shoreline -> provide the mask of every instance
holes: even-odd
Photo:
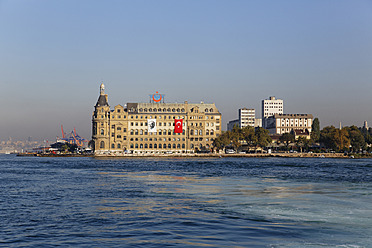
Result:
[[[81,157],[104,158],[174,158],[224,158],[228,157],[247,158],[263,158],[267,157],[288,158],[372,158],[372,156],[368,156],[355,154],[346,155],[343,153],[268,153],[261,153],[239,154],[222,154],[217,153],[207,154],[196,154],[198,153],[190,154],[127,154],[114,154],[116,153],[108,154],[51,154],[37,154],[31,153],[23,154],[21,153],[16,156],[26,156],[49,157]]]

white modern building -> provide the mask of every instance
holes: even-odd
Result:
[[[243,108],[242,108],[238,110],[238,119],[228,122],[227,126],[227,130],[231,131],[235,125],[236,125],[241,128],[245,128],[243,127],[250,126],[255,127],[255,109]]]
[[[276,99],[275,96],[272,96],[268,99],[262,100],[262,125],[265,129],[266,127],[266,119],[269,117],[274,115],[275,114],[283,114],[283,100],[279,99]]]
[[[254,127],[255,125],[255,109],[242,108],[238,110],[239,118],[239,127],[244,128],[242,127],[250,126]]]

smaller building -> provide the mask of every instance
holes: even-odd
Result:
[[[274,96],[270,96],[269,99],[262,100],[262,126],[265,128],[267,128],[266,122],[267,118],[274,115],[275,114],[283,114],[283,101],[282,99],[278,99]]]
[[[266,128],[269,130],[270,134],[277,134],[281,135],[285,133],[289,133],[294,132],[299,135],[301,134],[306,135],[307,138],[310,138],[311,128],[312,127],[313,115],[309,114],[275,114],[266,119]]]
[[[228,131],[232,131],[234,127],[234,126],[238,126],[239,128],[239,119],[237,119],[235,120],[229,121],[227,124],[227,129]]]
[[[235,125],[237,125],[239,128],[243,128],[247,126],[255,127],[256,125],[255,113],[255,109],[249,108],[242,108],[238,110],[238,119],[228,122],[227,126],[227,130],[230,131],[232,130]]]

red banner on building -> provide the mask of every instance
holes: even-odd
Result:
[[[183,131],[182,125],[183,121],[183,119],[175,119],[175,126],[174,133],[182,133]]]

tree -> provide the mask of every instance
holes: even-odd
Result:
[[[350,141],[350,143],[352,151],[357,152],[361,150],[362,149],[366,149],[366,142],[364,137],[362,133],[357,127],[353,125],[353,126],[346,128],[347,129]]]
[[[346,128],[341,128],[343,129],[336,129],[335,136],[334,134],[334,139],[335,145],[337,149],[337,151],[341,151],[345,149],[348,149],[350,145],[350,141],[348,132]]]
[[[302,154],[302,150],[305,145],[307,141],[306,137],[301,137],[301,136],[297,138],[296,142],[296,146],[299,147],[300,147],[300,151]]]
[[[236,125],[234,125],[233,130],[228,134],[230,134],[229,139],[230,137],[230,142],[236,150],[241,146],[242,135],[241,131],[243,130]]]
[[[290,133],[285,133],[281,135],[279,139],[279,141],[285,143],[287,148],[289,147],[289,144],[295,141],[295,137],[294,134]]]
[[[230,137],[229,132],[231,131],[225,131],[227,132],[222,132],[222,134],[218,136],[218,137],[214,139],[213,144],[213,146],[219,149],[223,149],[226,146],[230,144],[230,140],[229,135]]]
[[[320,136],[320,123],[318,118],[316,118],[313,120],[312,127],[311,138],[313,142],[319,142]]]
[[[320,138],[319,140],[324,147],[332,149],[336,149],[336,147],[334,139],[335,134],[337,129],[332,125],[333,126],[327,126],[322,129],[320,133]]]
[[[247,126],[241,129],[243,130],[241,131],[242,135],[242,139],[246,141],[249,147],[253,146],[256,142],[257,144],[257,138],[255,134],[255,128],[250,126]]]
[[[267,146],[268,144],[272,142],[272,140],[270,136],[269,135],[269,131],[266,129],[259,127],[255,130],[256,141],[255,145],[263,148]]]

